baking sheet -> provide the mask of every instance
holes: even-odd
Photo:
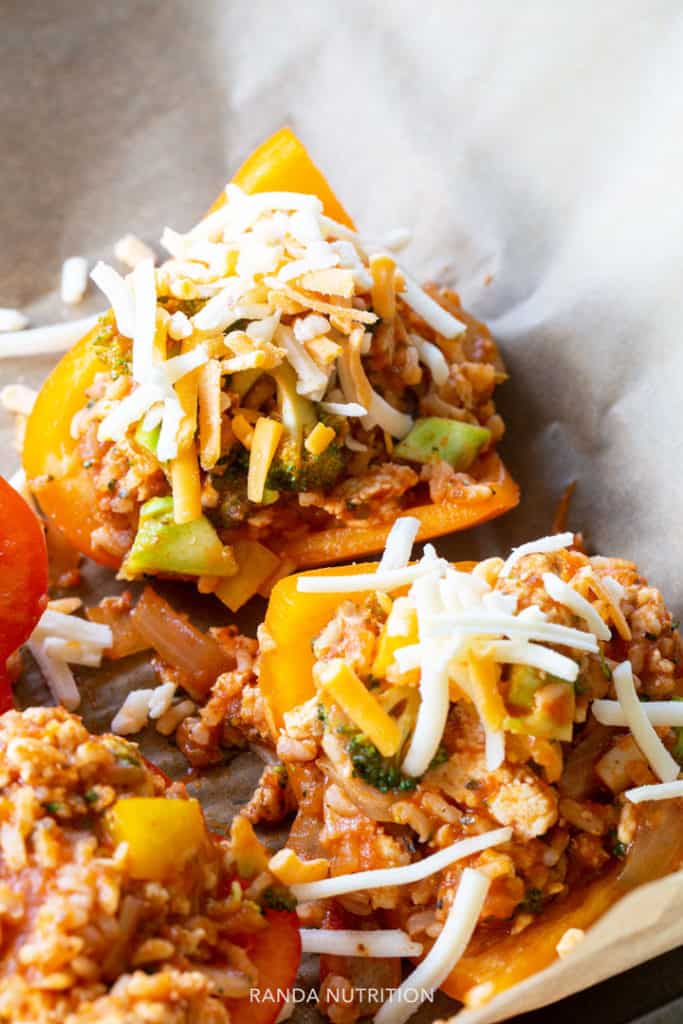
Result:
[[[635,558],[677,611],[683,609],[679,516],[683,495],[681,410],[683,293],[683,138],[681,134],[683,14],[677,0],[643,3],[634,0],[579,0],[570,5],[494,0],[430,3],[333,0],[284,7],[269,0],[121,0],[116,4],[83,4],[75,0],[0,0],[0,112],[4,142],[0,173],[0,305],[25,308],[36,324],[73,317],[56,298],[61,261],[72,255],[111,259],[113,242],[129,230],[154,243],[166,223],[184,230],[198,217],[251,147],[286,121],[300,133],[353,215],[369,234],[404,225],[415,233],[406,258],[413,270],[455,284],[474,311],[492,324],[512,374],[498,399],[509,428],[503,455],[524,490],[520,508],[497,522],[439,544],[453,558],[488,555],[548,531],[556,501],[569,480],[579,480],[570,520],[596,551]],[[459,1023],[484,1024],[591,983],[682,942],[680,877],[631,896],[600,924],[575,955],[482,1013],[459,1017]],[[108,669],[105,679],[83,672],[84,706],[90,725],[105,726],[134,675],[118,678]],[[224,817],[247,796],[256,770],[241,757],[229,773],[202,783],[212,814]],[[37,385],[53,361],[0,363],[0,379]],[[1,424],[0,469],[15,469],[6,418]],[[149,736],[144,745],[177,773],[168,747]],[[92,293],[76,315],[103,307]],[[42,692],[32,676],[23,695],[34,699]]]

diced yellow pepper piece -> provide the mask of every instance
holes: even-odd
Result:
[[[235,541],[231,547],[238,566],[237,573],[233,576],[223,579],[215,590],[216,594],[232,611],[236,611],[258,592],[263,583],[275,573],[280,563],[279,557],[259,542],[245,539]]]
[[[119,799],[107,813],[107,823],[113,843],[126,843],[128,848],[128,867],[133,878],[159,881],[170,876],[194,857],[206,840],[207,834],[199,802],[195,799],[181,800],[159,797],[133,797]]]
[[[301,884],[320,880],[326,878],[329,870],[329,861],[324,858],[318,858],[306,861],[302,860],[294,851],[288,848],[282,848],[269,861],[268,868],[277,879],[285,885]]]
[[[247,818],[242,815],[237,815],[232,821],[230,836],[232,851],[235,858],[237,870],[239,877],[245,879],[251,879],[268,868],[268,855],[265,848],[256,835],[251,824]]]
[[[262,501],[267,477],[272,461],[279,444],[283,431],[282,424],[272,419],[265,417],[259,417],[254,428],[250,452],[247,486],[247,496],[249,501],[258,503]]]
[[[332,428],[319,421],[306,438],[304,442],[304,446],[309,453],[315,456],[322,454],[329,446],[336,437],[336,431]]]
[[[250,450],[252,446],[254,434],[254,429],[243,414],[239,413],[232,420],[232,429],[234,434],[244,447]]]
[[[314,678],[318,686],[326,691],[329,695],[377,748],[384,757],[393,756],[398,750],[401,740],[400,729],[395,719],[390,716],[368,690],[351,667],[340,658],[328,661],[315,663]]]

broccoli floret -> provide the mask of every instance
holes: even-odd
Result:
[[[347,749],[352,765],[354,774],[383,793],[394,791],[404,792],[414,790],[418,784],[418,779],[403,775],[396,758],[389,758],[383,757],[375,745],[362,733],[358,733],[350,739]]]
[[[282,887],[270,886],[264,890],[261,896],[261,907],[269,909],[283,911],[293,911],[296,907],[296,900],[292,894]]]
[[[345,459],[342,447],[333,441],[321,455],[312,455],[304,448],[299,449],[295,441],[286,438],[280,446],[271,465],[266,483],[267,488],[279,491],[303,491],[312,490],[325,491],[332,488],[344,471]]]

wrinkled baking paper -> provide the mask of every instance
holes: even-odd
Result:
[[[37,325],[99,310],[104,302],[93,293],[76,312],[64,309],[56,296],[61,261],[71,255],[111,259],[113,242],[129,230],[154,243],[166,223],[183,230],[195,222],[251,147],[287,121],[301,134],[359,224],[373,236],[402,225],[415,233],[405,259],[416,272],[457,285],[467,305],[493,326],[512,376],[497,398],[508,427],[503,453],[525,494],[518,510],[490,525],[438,543],[448,556],[479,558],[548,532],[557,500],[570,480],[579,481],[569,524],[583,531],[592,550],[634,558],[680,613],[683,605],[679,511],[683,505],[681,386],[683,379],[683,136],[681,132],[683,13],[677,0],[554,3],[495,0],[430,3],[333,0],[283,6],[267,0],[173,0],[84,5],[76,0],[5,4],[0,49],[3,156],[0,165],[0,305],[22,307]],[[573,955],[479,1011],[460,1013],[457,1024],[484,1024],[544,1004],[683,943],[683,878],[679,875],[636,891],[603,918]],[[143,658],[80,673],[87,724],[105,729],[128,688],[150,675]],[[252,755],[239,754],[227,769],[215,770],[195,784],[216,826],[247,800],[260,770]],[[53,360],[0,363],[1,380],[39,384]],[[143,738],[144,749],[175,776],[185,769],[178,753],[153,732]],[[114,592],[109,574],[88,572],[90,595]],[[1,468],[14,469],[7,418],[2,420]],[[200,620],[231,621],[228,611],[202,599]],[[33,672],[21,691],[23,700],[48,700]],[[450,1013],[454,1004],[442,1001],[421,1011],[424,1020]],[[254,628],[263,604],[238,617],[239,624]],[[163,591],[177,602],[192,600],[189,590],[168,586]]]

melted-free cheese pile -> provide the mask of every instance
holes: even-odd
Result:
[[[132,425],[142,421],[147,430],[161,424],[158,457],[162,462],[178,457],[184,411],[174,385],[215,354],[221,367],[210,384],[220,393],[222,375],[249,369],[272,370],[286,362],[296,371],[298,393],[320,403],[332,413],[361,418],[365,428],[377,426],[393,437],[404,437],[412,427],[412,418],[394,407],[373,390],[360,360],[372,344],[369,329],[379,320],[372,303],[382,306],[395,304],[397,296],[439,334],[450,340],[465,330],[465,326],[429,296],[385,254],[369,254],[357,233],[325,216],[319,199],[313,195],[283,192],[247,194],[231,183],[225,190],[226,202],[184,235],[166,227],[160,241],[171,257],[155,272],[151,258],[136,260],[133,272],[126,277],[100,262],[90,275],[110,300],[119,333],[132,339],[134,388],[101,423],[99,439],[120,441]],[[442,381],[448,374],[447,364],[437,345],[412,334],[420,360]],[[207,300],[192,318],[170,318],[157,303],[157,293],[183,300]],[[165,336],[192,340],[185,354],[167,360],[161,353]],[[282,312],[296,316],[293,327],[279,323]],[[262,463],[268,464],[267,443],[263,442]]]
[[[411,546],[419,524],[410,517],[397,521],[390,534],[383,558],[376,572],[351,576],[302,576],[297,587],[304,592],[361,592],[367,590],[390,591],[410,584],[408,599],[417,617],[419,641],[396,649],[395,662],[401,674],[419,668],[421,699],[415,727],[402,764],[403,773],[418,777],[428,769],[441,743],[450,704],[450,684],[452,680],[474,701],[485,729],[487,767],[493,771],[504,761],[505,749],[503,730],[504,705],[497,690],[501,664],[526,664],[573,684],[579,673],[577,661],[547,645],[553,644],[591,653],[598,653],[598,640],[610,637],[608,625],[600,618],[592,605],[568,584],[549,572],[543,577],[546,590],[553,599],[567,607],[589,627],[585,631],[551,622],[541,609],[533,605],[519,611],[515,596],[496,592],[480,574],[460,572],[438,557],[429,544],[420,562],[408,566]],[[558,550],[574,540],[571,533],[542,539],[517,549],[525,554]],[[503,570],[517,559],[513,554]]]

